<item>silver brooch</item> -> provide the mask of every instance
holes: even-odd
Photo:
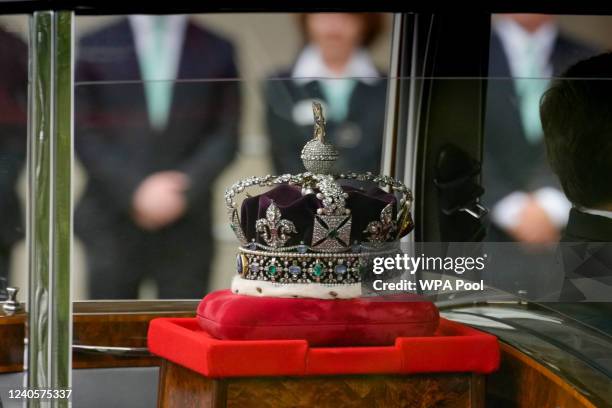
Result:
[[[382,243],[387,241],[392,238],[395,238],[394,232],[396,231],[397,225],[393,218],[393,208],[392,204],[387,204],[382,210],[380,214],[380,221],[371,221],[363,232],[368,234],[368,241],[375,243]]]
[[[256,220],[256,229],[261,235],[266,244],[272,247],[276,248],[284,245],[289,238],[289,234],[297,233],[295,226],[291,221],[281,218],[281,213],[277,206],[272,202],[266,210],[266,217]]]

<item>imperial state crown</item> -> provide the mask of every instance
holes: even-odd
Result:
[[[254,296],[315,298],[324,299],[355,298],[361,296],[361,282],[370,258],[409,233],[413,227],[411,213],[412,193],[403,183],[387,175],[361,174],[352,172],[333,174],[333,166],[339,154],[335,147],[326,139],[325,120],[321,105],[313,101],[314,127],[313,138],[304,145],[301,156],[306,171],[299,174],[252,176],[236,182],[224,194],[232,228],[240,242],[237,258],[237,275],[233,278],[231,289],[233,293]],[[243,200],[239,212],[236,202],[239,195],[252,187],[268,187],[269,191],[253,196],[248,196]]]

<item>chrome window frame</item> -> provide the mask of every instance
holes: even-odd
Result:
[[[73,128],[74,52],[74,13],[70,11],[36,11],[30,17],[30,57],[28,89],[28,157],[27,161],[28,185],[26,218],[29,283],[28,309],[27,388],[50,389],[66,389],[71,387],[72,345],[72,313],[71,290]],[[29,399],[28,407],[48,406],[63,407],[71,405],[68,399],[46,401]]]

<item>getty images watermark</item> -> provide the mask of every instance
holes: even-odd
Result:
[[[373,258],[372,271],[375,275],[381,275],[387,272],[415,275],[417,271],[436,273],[453,273],[460,277],[467,272],[480,272],[485,269],[487,258],[486,254],[474,257],[470,256],[427,256],[423,254],[416,256],[405,254],[397,254],[393,256]],[[453,277],[453,279],[445,278],[430,278],[390,280],[376,279],[372,282],[373,289],[377,291],[479,291],[484,290],[484,280],[472,280],[460,279]]]

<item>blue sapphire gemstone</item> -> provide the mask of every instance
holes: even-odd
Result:
[[[293,275],[297,275],[301,274],[301,267],[300,267],[296,265],[291,265],[293,266],[289,266],[288,271]]]
[[[347,271],[347,266],[343,264],[339,264],[335,266],[334,270],[336,274],[340,274],[341,275],[346,273]]]
[[[297,246],[297,252],[303,254],[307,252],[308,251],[308,247],[306,245],[302,244],[301,244]]]
[[[243,267],[242,256],[239,254],[236,259],[237,267],[237,272],[238,274],[242,274],[243,271]]]
[[[255,273],[259,272],[259,264],[257,263],[252,263],[249,268],[250,268],[251,271]]]

